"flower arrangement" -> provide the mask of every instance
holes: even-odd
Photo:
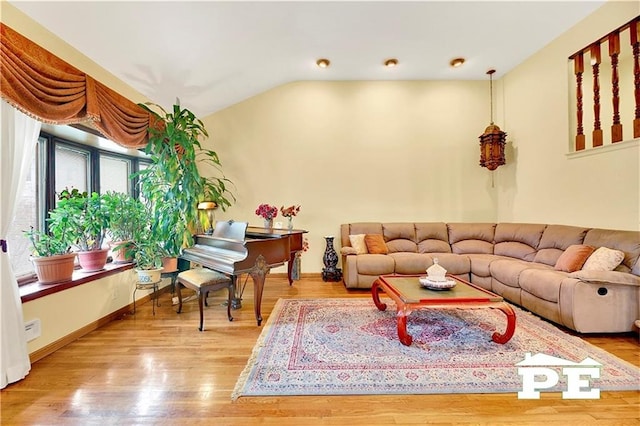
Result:
[[[255,210],[255,214],[261,217],[266,220],[268,220],[272,219],[276,217],[278,213],[278,208],[274,206],[272,206],[268,204],[262,204],[258,206],[259,207]]]
[[[284,209],[284,206],[281,206],[280,209],[282,216],[290,218],[296,216],[300,211],[301,206],[299,205],[292,205]]]

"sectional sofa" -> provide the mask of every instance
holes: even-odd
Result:
[[[497,223],[384,223],[362,222],[341,225],[341,255],[344,285],[348,288],[370,288],[377,276],[385,274],[424,274],[435,258],[450,273],[500,295],[507,300],[551,321],[582,333],[602,333],[625,332],[636,330],[634,322],[640,318],[640,232],[602,229],[550,224]],[[604,253],[618,256],[619,265],[598,265],[595,258]],[[361,242],[364,237],[372,250],[363,249]]]

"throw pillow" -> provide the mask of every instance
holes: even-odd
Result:
[[[388,254],[388,249],[384,240],[383,235],[379,234],[365,234],[365,242],[367,249],[370,254]]]
[[[356,249],[356,254],[366,254],[368,253],[366,244],[365,243],[365,234],[355,234],[353,235],[349,235],[350,242],[352,247]]]
[[[561,254],[556,263],[554,269],[557,270],[571,273],[581,269],[586,261],[591,255],[595,251],[595,247],[584,245],[571,245]]]
[[[611,271],[621,264],[624,259],[625,253],[619,250],[610,249],[606,247],[600,247],[588,258],[582,268],[583,270],[590,271]]]

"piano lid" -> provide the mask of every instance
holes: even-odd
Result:
[[[244,241],[246,232],[248,226],[248,222],[237,222],[233,220],[229,220],[227,221],[217,221],[215,226],[214,231],[212,236],[218,238],[222,238],[239,241]]]

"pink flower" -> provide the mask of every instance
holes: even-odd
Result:
[[[277,207],[269,205],[270,204],[263,204],[259,205],[255,212],[255,214],[265,219],[272,219],[276,217],[278,213],[278,211]]]

